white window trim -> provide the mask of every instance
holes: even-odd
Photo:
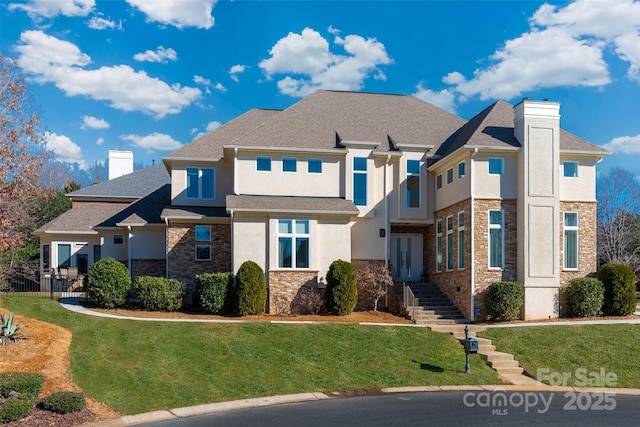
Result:
[[[504,173],[504,158],[498,157],[491,157],[487,159],[487,164],[488,168],[487,171],[489,175],[493,175],[502,176]],[[500,161],[500,171],[498,174],[490,172],[490,167],[489,165],[491,160],[496,160]]]
[[[453,235],[453,216],[451,215],[446,217],[445,221],[446,229],[446,258],[445,256],[446,263],[445,267],[447,271],[453,271],[454,260]],[[450,260],[449,254],[451,254],[451,258]],[[448,225],[451,224],[451,227]]]
[[[467,238],[465,230],[464,220],[461,224],[460,216],[466,217],[466,213],[463,211],[457,213],[457,218],[458,224],[457,253],[458,261],[457,266],[458,270],[464,270],[466,265],[460,266],[461,260],[464,264],[466,253],[464,246],[464,241],[462,247],[462,257],[460,251],[461,247],[460,236],[460,232],[465,232],[465,241]]]
[[[442,272],[443,262],[443,244],[442,237],[443,239],[442,226],[442,221],[441,219],[436,221],[436,256],[435,263],[436,261],[435,270],[437,272]],[[441,262],[439,267],[438,265],[438,238],[442,239],[441,240],[440,247],[440,252]],[[438,233],[438,228],[440,228],[440,230]],[[437,226],[440,225],[440,227]]]
[[[216,174],[215,168],[204,167],[194,167],[190,166],[185,169],[185,198],[191,200],[214,200],[216,193],[215,189],[216,185]],[[192,197],[188,196],[188,169],[198,169],[198,197]],[[203,198],[202,194],[203,189],[202,180],[202,174],[203,170],[212,170],[212,197]]]
[[[579,163],[576,161],[563,161],[563,177],[566,178],[575,179],[579,177]],[[565,173],[565,166],[567,163],[571,163],[575,165],[576,176],[567,176]]]
[[[273,171],[272,170],[272,165],[273,161],[271,157],[269,156],[256,156],[256,160],[255,165],[256,171],[259,172],[264,173]],[[258,159],[268,159],[269,161],[269,169],[267,170],[258,169]]]
[[[298,163],[297,158],[293,157],[282,157],[281,162],[281,169],[282,173],[293,174],[293,173],[297,173],[297,165]],[[296,170],[290,171],[285,171],[284,168],[285,160],[293,160],[294,162],[294,169]]]
[[[438,174],[436,177],[435,182],[436,191],[441,189],[442,187],[442,174]],[[440,181],[439,185],[438,186],[438,181]]]
[[[488,258],[487,258],[489,270],[503,271],[505,263],[505,241],[506,239],[504,227],[504,209],[488,209],[488,216],[487,220],[489,224],[489,232],[487,237],[488,241],[488,253],[487,251]],[[491,243],[490,230],[493,229],[502,229],[501,254],[502,254],[501,265],[500,267],[491,267]],[[493,211],[501,211],[501,224],[491,224],[490,213]]]
[[[447,186],[453,183],[454,179],[453,170],[453,168],[450,168],[446,170],[446,175],[445,173],[446,179],[446,184]],[[449,180],[449,175],[451,176],[451,180]]]
[[[461,179],[465,177],[466,175],[466,162],[464,161],[462,161],[458,163],[457,169],[458,175],[458,179]],[[463,165],[464,169],[464,172],[461,176],[460,171],[460,165]]]
[[[579,213],[575,211],[564,211],[563,214],[563,270],[570,271],[579,271],[579,249],[580,245],[579,238],[580,237],[579,232]],[[576,231],[576,267],[566,267],[566,241],[565,232],[567,231]],[[565,214],[569,214],[576,214],[576,226],[567,226],[565,223]]]
[[[212,251],[212,246],[210,245],[204,245],[196,244],[194,247],[194,257],[195,261],[201,262],[202,261],[211,261]],[[198,252],[197,248],[199,247],[208,247],[209,249],[209,256],[206,260],[205,258],[199,259],[198,256]]]
[[[405,193],[407,199],[405,202],[407,208],[410,209],[420,209],[422,200],[421,193],[420,189],[419,188],[418,197],[418,206],[416,207],[410,207],[409,204],[409,199],[408,194],[409,196],[408,187]],[[420,186],[422,179],[421,180],[422,173],[422,165],[420,161],[418,161],[419,166],[417,175],[416,173],[409,173],[408,170],[408,166],[407,169],[407,187],[408,185],[408,181],[409,177],[416,176],[417,176],[419,181],[418,181]],[[412,159],[408,159],[407,162],[408,165],[408,161]]]
[[[277,241],[279,242],[280,237],[290,237],[292,240],[292,246],[291,267],[280,267],[280,259],[278,258],[277,261],[278,269],[283,270],[298,270],[302,271],[311,269],[311,238],[310,234],[311,220],[304,218],[299,218],[295,219],[291,218],[279,218],[277,221]],[[308,257],[309,267],[299,268],[295,266],[297,264],[295,247],[296,247],[296,238],[305,238],[309,239],[308,250],[309,250]],[[291,221],[292,229],[292,233],[280,233],[279,226],[280,221]],[[307,222],[309,233],[297,233],[296,228],[296,222]],[[278,256],[279,258],[279,248],[278,250]]]

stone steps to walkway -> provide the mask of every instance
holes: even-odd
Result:
[[[410,318],[417,324],[456,324],[469,323],[460,312],[457,307],[453,305],[447,296],[433,283],[409,283],[408,286],[411,290],[415,298],[415,305],[409,305],[405,307]]]
[[[466,325],[468,328],[468,336],[478,339],[479,355],[484,358],[491,368],[495,370],[501,378],[505,381],[515,385],[542,385],[537,381],[523,374],[524,370],[514,358],[512,354],[496,351],[496,348],[489,339],[477,337],[477,333],[486,329],[485,327],[474,325]],[[451,334],[455,338],[459,340],[462,345],[465,338],[465,326],[461,325],[434,325],[430,327],[433,331]]]

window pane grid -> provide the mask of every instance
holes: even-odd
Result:
[[[578,269],[578,212],[564,212],[564,268],[569,269]]]
[[[278,220],[278,268],[291,268],[304,269],[309,268],[309,220]]]
[[[500,210],[491,210],[489,213],[489,268],[503,268],[503,261],[504,259],[503,254],[504,247],[503,224],[503,212]]]

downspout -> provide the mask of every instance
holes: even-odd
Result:
[[[165,217],[165,249],[165,267],[166,271],[165,273],[166,279],[169,279],[169,233],[168,222],[168,218]]]
[[[233,192],[234,196],[239,194],[237,190],[237,161],[238,147],[234,148],[233,169]]]
[[[128,234],[128,264],[130,276],[131,278],[133,269],[132,262],[132,240],[133,236],[131,226],[127,226]]]
[[[474,201],[473,158],[478,154],[478,148],[474,148],[473,152],[470,157],[469,173],[470,187],[470,228],[469,236],[470,240],[470,248],[471,256],[469,269],[471,269],[470,273],[471,281],[471,308],[470,319],[473,323],[475,320],[475,258],[474,217],[475,205]]]
[[[230,243],[231,251],[230,255],[231,259],[231,270],[233,271],[237,271],[235,270],[234,261],[234,213],[232,209],[230,212]]]
[[[389,233],[390,231],[388,215],[388,205],[389,201],[388,192],[388,170],[388,164],[390,160],[391,156],[387,155],[384,168],[384,196],[385,200],[384,207],[385,234],[385,266],[388,270],[389,266]],[[388,289],[386,289],[385,296],[385,307],[389,308],[389,298]]]

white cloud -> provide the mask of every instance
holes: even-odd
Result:
[[[601,146],[604,149],[613,153],[622,153],[635,155],[636,154],[640,154],[640,134],[635,136],[627,136],[617,137],[613,139],[608,143]]]
[[[197,84],[203,85],[205,86],[209,86],[212,84],[211,80],[210,80],[198,75],[194,75],[193,81]]]
[[[207,124],[206,129],[207,132],[210,132],[216,129],[221,126],[221,123],[217,121],[212,121]]]
[[[221,92],[226,92],[227,90],[227,88],[219,82],[213,87],[217,90]]]
[[[46,150],[53,153],[55,160],[71,163],[77,163],[81,169],[87,169],[87,165],[82,156],[82,151],[80,147],[69,138],[63,135],[58,135],[55,133],[45,132]]]
[[[171,48],[164,48],[163,46],[159,46],[156,51],[148,50],[142,53],[138,53],[133,56],[134,60],[141,62],[145,61],[149,62],[160,63],[166,63],[169,61],[177,61],[177,54],[175,50]]]
[[[233,81],[238,82],[239,80],[238,74],[244,73],[248,67],[248,66],[240,64],[236,64],[231,67],[229,71],[230,76]]]
[[[122,30],[122,21],[116,22],[111,20],[102,18],[97,16],[93,16],[87,23],[89,28],[97,30],[114,29]]]
[[[194,135],[198,130],[198,128],[195,128],[195,127],[190,130],[190,135]]]
[[[137,8],[147,16],[147,20],[151,22],[158,22],[164,25],[172,25],[179,29],[186,27],[194,27],[202,29],[210,29],[214,24],[214,18],[212,15],[213,8],[218,0],[201,0],[195,1],[173,0],[152,1],[144,0],[127,0],[127,3]]]
[[[181,147],[181,143],[175,140],[171,136],[161,133],[155,132],[145,136],[140,136],[135,134],[121,135],[119,138],[123,140],[132,142],[134,146],[150,150],[155,150],[168,151],[175,150]]]
[[[382,81],[386,78],[379,66],[391,64],[392,60],[388,55],[384,46],[374,38],[366,39],[358,35],[348,35],[343,38],[338,36],[334,37],[334,44],[342,47],[346,55],[331,53],[329,42],[316,31],[306,27],[300,34],[290,33],[275,44],[269,51],[271,57],[260,62],[259,66],[270,80],[276,74],[286,74],[277,84],[281,93],[293,96],[305,96],[318,89],[357,90],[362,89],[365,79],[371,76]],[[332,33],[337,34],[338,30],[332,29]]]
[[[500,98],[511,99],[530,91],[546,88],[571,86],[596,87],[607,85],[612,81],[604,53],[606,48],[616,53],[618,58],[629,63],[628,78],[640,82],[640,0],[577,0],[564,7],[545,4],[540,7],[529,20],[531,30],[516,38],[510,39],[489,58],[492,64],[475,70],[472,78],[467,79],[458,71],[450,73],[442,80],[453,87],[449,90],[457,92],[459,103],[467,97],[478,96],[483,100]]]
[[[95,69],[85,69],[92,59],[81,51],[76,45],[45,34],[41,31],[26,31],[21,34],[20,43],[16,48],[19,64],[25,73],[39,83],[52,83],[68,96],[84,95],[96,100],[108,102],[111,107],[125,111],[141,111],[160,119],[169,114],[176,114],[197,100],[202,94],[199,89],[174,84],[170,85],[157,78],[151,77],[143,71],[137,71],[126,65],[105,66]]]
[[[78,16],[86,16],[91,13],[95,5],[95,0],[32,0],[25,3],[10,3],[8,7],[9,11],[16,10],[24,10],[32,19],[37,20],[44,18],[52,18],[59,15],[71,17]]]
[[[92,116],[84,116],[83,119],[83,125],[80,127],[83,129],[87,128],[96,129],[107,129],[110,127],[109,123],[102,119],[97,118]]]
[[[456,113],[456,108],[455,104],[456,98],[456,94],[448,89],[444,89],[438,92],[423,87],[422,83],[416,86],[417,91],[412,95],[415,97],[454,114]]]
[[[96,145],[100,146],[101,145],[103,144],[105,140],[101,137],[96,140]]]

